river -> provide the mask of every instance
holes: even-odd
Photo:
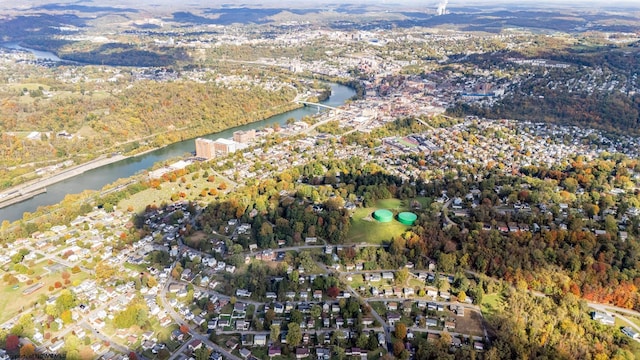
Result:
[[[51,52],[38,50],[27,48],[20,46],[18,43],[13,42],[9,43],[1,43],[0,46],[8,49],[19,50],[29,52],[33,54],[37,60],[47,60],[59,62],[64,61],[58,57],[58,56]]]
[[[16,204],[0,209],[0,222],[4,220],[15,221],[21,219],[25,212],[34,212],[38,207],[52,205],[60,202],[69,193],[79,193],[85,190],[99,190],[104,186],[115,181],[120,178],[126,178],[149,168],[155,163],[187,154],[195,151],[194,139],[189,139],[155,150],[139,156],[129,158],[98,168],[89,171],[47,187],[47,191],[32,198]],[[260,129],[277,123],[282,125],[290,118],[300,119],[306,115],[315,114],[318,110],[311,108],[301,108],[271,117],[267,119],[229,129],[224,131],[203,136],[208,139],[231,138],[234,131],[241,130]],[[337,107],[343,105],[347,100],[356,94],[351,88],[337,84],[332,84],[332,95],[322,103],[330,106]]]

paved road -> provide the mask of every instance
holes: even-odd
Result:
[[[78,324],[87,330],[91,331],[94,337],[110,344],[110,348],[111,348],[124,354],[128,354],[131,350],[126,347],[117,343],[111,338],[106,336],[102,333],[97,330],[90,324],[85,319]]]
[[[2,202],[10,200],[17,194],[26,194],[32,192],[34,192],[56,183],[70,178],[87,171],[93,169],[115,162],[125,159],[126,157],[122,155],[114,155],[116,156],[109,157],[103,156],[90,162],[65,169],[51,176],[21,184],[1,192],[0,193],[0,208],[2,203]]]
[[[616,313],[614,315],[622,321],[626,323],[640,333],[640,327],[635,323],[624,316],[623,314],[639,317],[640,313],[635,311],[623,308],[598,303],[588,302],[588,306],[596,310],[611,314],[612,312]]]
[[[160,301],[159,305],[164,309],[167,314],[169,314],[174,321],[179,324],[186,324],[190,329],[190,333],[194,339],[198,339],[215,351],[223,355],[226,359],[237,360],[241,360],[240,358],[232,354],[225,349],[209,340],[208,337],[198,333],[195,327],[190,325],[167,303],[166,296],[167,290],[170,282],[168,280],[161,290],[158,297]],[[185,343],[175,351],[174,351],[169,360],[174,360],[185,350],[190,341]],[[175,266],[175,262],[173,266]]]

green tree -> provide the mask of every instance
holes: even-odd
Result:
[[[311,306],[310,313],[310,314],[313,319],[319,319],[322,312],[322,308],[319,305],[315,304]]]
[[[288,329],[286,337],[287,343],[290,347],[295,347],[299,345],[302,339],[302,333],[299,325],[295,323],[289,323],[288,325]]]
[[[273,343],[279,342],[280,332],[280,325],[276,324],[272,324],[270,328],[270,338]]]
[[[203,346],[195,351],[195,359],[198,360],[208,360],[210,353],[208,349],[208,348]]]
[[[455,253],[448,253],[450,254],[441,253],[438,259],[438,267],[440,271],[447,273],[453,273],[455,266],[457,262],[457,258]]]
[[[295,309],[291,311],[290,321],[294,323],[299,324],[301,323],[303,319],[302,312],[298,310]]]
[[[397,271],[396,270],[395,279],[395,283],[398,285],[405,285],[409,277],[409,270],[405,267],[404,267]]]
[[[58,297],[55,302],[57,308],[59,312],[64,312],[62,311],[68,310],[76,306],[76,299],[74,294],[68,289],[63,289]]]
[[[460,291],[457,296],[459,302],[465,302],[465,301],[467,297],[465,292],[464,291]]]

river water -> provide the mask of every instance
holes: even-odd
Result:
[[[149,168],[155,163],[187,154],[195,151],[195,144],[194,139],[188,139],[150,152],[140,156],[128,158],[84,173],[47,187],[47,192],[38,195],[25,201],[0,209],[0,223],[4,220],[15,221],[21,219],[25,212],[34,212],[38,207],[52,205],[58,203],[68,194],[79,193],[85,190],[99,190],[104,186],[115,181],[120,178],[126,178]],[[240,126],[217,133],[207,135],[202,137],[214,140],[221,138],[231,138],[234,131],[241,130],[260,129],[277,123],[282,125],[290,118],[300,119],[304,116],[317,113],[316,108],[308,107],[294,110],[260,121]],[[332,84],[332,95],[321,103],[336,107],[343,105],[347,99],[351,98],[355,93],[351,88],[337,84]]]
[[[19,50],[29,52],[34,55],[36,59],[41,60],[49,60],[59,62],[63,60],[51,52],[38,50],[27,48],[21,46],[17,43],[11,42],[13,43],[4,43],[0,44],[0,47],[2,47],[15,50]]]

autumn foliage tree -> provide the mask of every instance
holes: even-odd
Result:
[[[19,345],[19,338],[17,335],[11,334],[6,337],[5,342],[5,346],[7,351],[11,351],[12,352],[17,350]]]
[[[401,340],[397,340],[393,342],[393,352],[396,357],[400,356],[400,355],[405,349],[405,347],[402,341]]]
[[[336,298],[339,294],[340,293],[340,289],[339,288],[335,286],[332,286],[327,289],[327,295],[332,298]]]
[[[27,343],[20,348],[20,357],[23,358],[28,358],[34,355],[35,353],[35,348],[33,344],[31,343]]]
[[[401,322],[397,322],[395,325],[394,334],[397,339],[404,340],[407,335],[407,328],[405,324]]]

